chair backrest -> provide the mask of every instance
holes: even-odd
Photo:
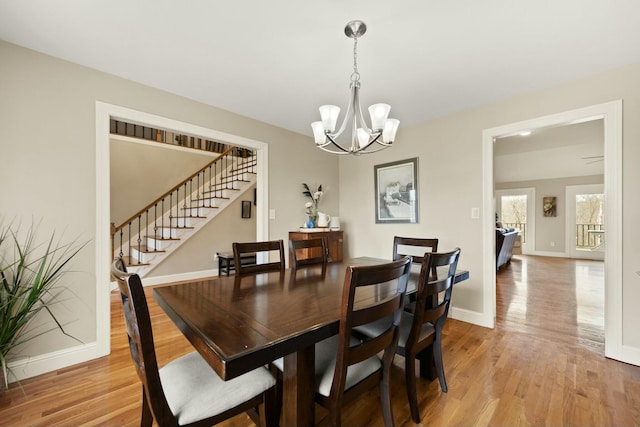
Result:
[[[138,375],[143,385],[143,389],[155,420],[174,420],[173,423],[177,425],[177,421],[170,409],[162,388],[155,351],[150,315],[141,279],[136,273],[126,273],[126,267],[122,259],[117,258],[112,262],[111,273],[117,280],[121,296],[124,317],[129,343],[130,352]]]
[[[408,279],[411,269],[411,257],[405,257],[399,260],[383,264],[370,266],[351,266],[347,269],[343,291],[336,363],[331,391],[329,398],[334,401],[341,402],[346,382],[347,368],[371,357],[383,351],[383,369],[387,378],[397,346],[400,325]],[[390,317],[393,319],[388,328],[376,337],[351,347],[352,328]],[[395,282],[396,286],[391,289],[388,294],[382,294],[377,286],[389,282],[389,286]],[[354,304],[359,300],[367,302],[359,302]]]
[[[328,259],[328,254],[324,238],[314,238],[310,239],[299,239],[289,240],[289,252],[291,264],[291,268],[296,268],[304,266],[327,263]]]
[[[427,252],[437,252],[438,246],[438,238],[416,238],[395,236],[393,244],[393,260],[399,259],[406,255],[411,256],[415,264],[423,263],[424,253]]]
[[[284,245],[283,240],[278,240],[274,241],[252,242],[243,243],[233,242],[234,264],[236,274],[240,275],[258,273],[272,271],[285,270]],[[268,262],[260,264],[242,265],[242,254],[264,252],[271,252],[278,251],[279,260],[276,262]]]
[[[423,324],[430,323],[435,327],[437,333],[441,332],[448,314],[457,265],[461,250],[457,248],[451,252],[441,253],[426,253],[421,266],[421,270],[417,285],[418,286],[416,302],[413,314],[413,323],[406,343],[406,348],[420,346],[420,337]],[[431,272],[438,270],[436,277]]]

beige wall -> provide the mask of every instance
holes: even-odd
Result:
[[[117,226],[139,212],[143,208],[154,201],[176,185],[213,160],[216,157],[191,150],[164,146],[158,143],[154,145],[144,144],[112,138],[110,142],[110,165],[111,221]]]
[[[268,222],[270,239],[286,239],[288,231],[299,226],[304,217],[304,199],[299,188],[302,182],[319,182],[328,189],[322,206],[330,213],[338,211],[339,177],[336,157],[315,150],[311,137],[297,134],[158,90],[0,41],[0,128],[2,132],[0,155],[2,162],[0,169],[0,213],[6,217],[30,222],[32,218],[43,220],[42,231],[56,230],[69,236],[92,241],[75,260],[72,268],[79,272],[69,276],[65,283],[78,297],[67,301],[64,319],[69,333],[89,344],[96,340],[96,287],[106,285],[96,283],[95,252],[96,208],[96,143],[95,110],[96,100],[264,142],[269,145],[269,207],[276,210],[276,218]],[[18,357],[33,357],[76,346],[77,342],[53,331],[38,338]]]
[[[620,69],[445,117],[410,127],[401,127],[393,149],[365,157],[340,159],[341,188],[340,197],[340,215],[349,237],[348,255],[390,256],[392,236],[407,235],[441,238],[441,249],[460,246],[462,250],[460,265],[471,272],[471,280],[456,286],[453,302],[455,308],[481,312],[483,305],[482,225],[480,220],[471,219],[470,208],[483,206],[482,132],[486,129],[619,99],[623,99],[623,224],[623,255],[623,345],[640,350],[640,329],[633,326],[640,321],[640,315],[634,303],[640,300],[640,276],[636,273],[640,268],[640,239],[626,237],[640,235],[640,200],[637,196],[637,189],[640,185],[640,169],[636,164],[640,156],[640,88],[640,65],[632,65]],[[420,223],[413,225],[378,225],[374,223],[373,202],[373,166],[381,163],[419,156]]]

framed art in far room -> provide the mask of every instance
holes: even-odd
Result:
[[[405,160],[397,161],[374,166],[375,200],[375,223],[418,223],[418,208],[419,204],[417,182],[418,184],[418,157]]]
[[[554,217],[556,216],[557,208],[557,204],[556,197],[543,197],[543,216],[546,217]]]

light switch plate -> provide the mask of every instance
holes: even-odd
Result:
[[[479,219],[480,217],[480,212],[479,208],[471,208],[471,218],[474,219]]]
[[[275,220],[276,218],[276,210],[274,209],[269,209],[269,219],[271,220]]]

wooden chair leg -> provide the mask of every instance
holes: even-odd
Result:
[[[434,362],[435,366],[441,388],[442,391],[446,393],[448,390],[445,377],[443,366],[442,354],[441,343],[441,339],[437,338],[433,344]]]
[[[269,364],[269,369],[276,379],[276,384],[274,390],[274,404],[272,417],[276,423],[275,425],[279,425],[282,411],[283,395],[283,373],[272,364]]]
[[[142,406],[141,421],[140,423],[141,427],[151,427],[153,423],[153,415],[147,401],[145,392],[143,387],[142,394]]]
[[[383,376],[380,385],[380,396],[383,413],[383,416],[385,427],[395,427],[395,421],[393,415],[389,385],[389,376],[390,372],[385,369],[386,372],[383,372]]]
[[[279,427],[280,407],[281,407],[282,395],[278,399],[277,385],[269,390],[265,391],[263,398],[263,408],[260,414],[260,425],[266,427]]]
[[[408,399],[412,418],[415,423],[420,423],[420,416],[418,406],[416,391],[417,386],[416,386],[415,363],[415,358],[411,355],[405,355],[405,363],[406,385]]]

